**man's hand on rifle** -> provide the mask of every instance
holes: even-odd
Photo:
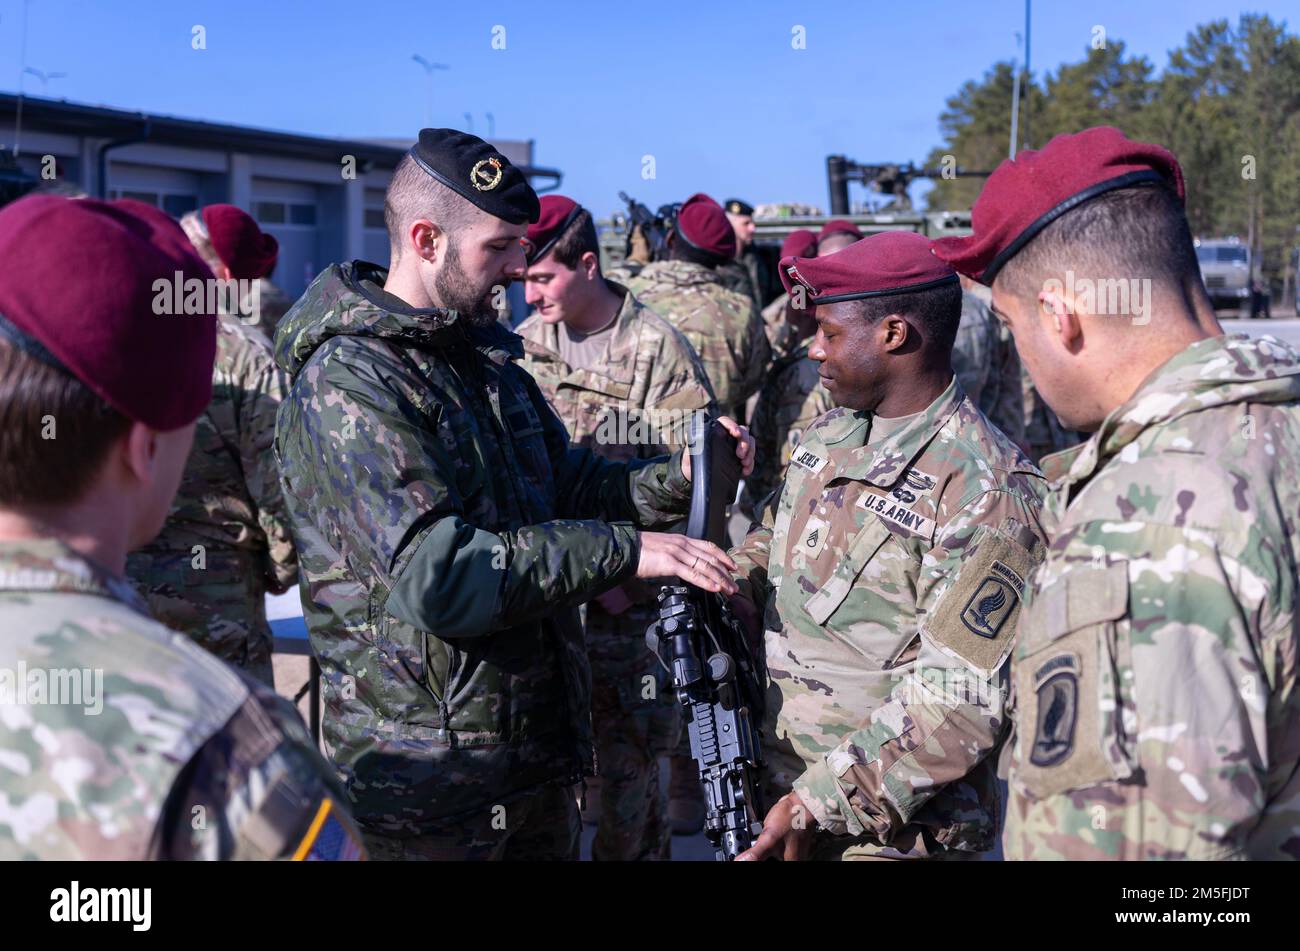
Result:
[[[666,577],[676,577],[709,592],[720,592],[727,596],[735,594],[738,588],[730,573],[738,567],[722,549],[710,542],[670,533],[644,532],[640,534],[640,555],[635,576],[644,579],[660,579]]]
[[[751,848],[737,857],[737,861],[756,861],[768,858],[775,858],[785,861],[804,861],[811,853],[816,823],[811,814],[795,792],[791,792],[780,799],[768,813],[764,821],[763,831]]]
[[[718,420],[733,438],[738,440],[736,451],[737,458],[741,460],[742,466],[742,476],[746,477],[751,474],[754,466],[755,440],[746,427],[740,425],[728,416],[719,416]],[[682,466],[683,473],[688,481],[692,479],[691,468],[691,459],[689,451],[683,451]]]

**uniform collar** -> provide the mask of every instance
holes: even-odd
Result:
[[[633,384],[635,371],[635,356],[644,324],[640,317],[644,306],[621,284],[609,280],[610,288],[624,297],[615,318],[605,358],[593,369],[572,368],[565,363],[560,353],[558,340],[559,324],[545,324],[538,318],[532,318],[519,328],[530,351],[536,356],[543,357],[556,365],[563,374],[560,385],[569,385],[598,392],[606,392],[611,386],[625,388]]]
[[[1135,441],[1146,430],[1200,410],[1247,399],[1254,402],[1293,401],[1300,396],[1300,361],[1294,351],[1272,338],[1251,339],[1239,334],[1197,340],[1152,371],[1127,400],[1110,412],[1093,435],[1078,447],[1048,456],[1052,473],[1063,487],[1086,482],[1111,459]]]
[[[890,488],[924,451],[957,410],[966,395],[954,375],[946,389],[909,424],[876,446],[868,447],[863,444],[868,433],[870,414],[864,412],[853,414],[861,420],[859,425],[847,427],[843,432],[824,440],[833,457],[837,459],[836,476],[866,483],[882,488]]]
[[[655,261],[641,270],[640,277],[646,280],[655,280],[687,286],[696,285],[721,284],[721,279],[716,270],[694,262],[677,260]]]
[[[0,593],[17,591],[74,593],[96,595],[121,602],[144,616],[149,616],[144,602],[125,579],[116,576],[60,541],[52,539],[15,541],[0,541]]]

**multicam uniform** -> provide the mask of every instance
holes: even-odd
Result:
[[[700,411],[713,412],[712,394],[701,364],[684,337],[615,283],[624,298],[603,353],[589,366],[571,366],[561,355],[560,328],[533,315],[518,327],[525,344],[524,365],[563,423],[573,442],[617,463],[645,459],[682,447],[688,414]],[[608,597],[585,605],[585,629],[592,670],[592,714],[601,802],[599,826],[592,848],[593,858],[604,860],[668,859],[671,837],[659,783],[658,757],[676,747],[681,729],[679,706],[661,682],[658,663],[644,643],[644,634],[655,618],[653,588],[634,579],[624,584],[616,603]]]
[[[576,606],[633,577],[639,556],[637,529],[671,524],[688,511],[690,487],[678,457],[622,465],[569,445],[566,433],[532,378],[514,363],[524,355],[521,339],[496,323],[476,328],[445,309],[415,309],[383,291],[386,271],[361,261],[325,270],[277,328],[277,360],[293,379],[277,423],[276,448],[301,563],[305,615],[324,678],[325,734],[374,853],[387,857],[576,858],[581,831],[572,786],[592,772],[589,667]]]
[[[353,859],[363,857],[359,834],[348,814],[344,793],[288,703],[150,618],[133,589],[58,541],[0,542],[0,668],[10,675],[0,686],[0,859]]]
[[[127,573],[146,601],[153,616],[220,657],[272,686],[271,633],[264,607],[264,594],[285,592],[296,581],[298,569],[272,449],[276,415],[285,392],[285,378],[275,365],[268,341],[225,314],[219,319],[212,401],[197,421],[193,446],[169,517],[158,537],[128,558]]]
[[[1023,585],[1044,550],[1038,512],[1045,487],[1040,473],[979,413],[954,380],[926,411],[895,422],[842,408],[830,411],[805,431],[781,490],[764,510],[763,521],[734,553],[742,595],[765,607],[766,653],[770,677],[764,737],[767,805],[793,788],[807,805],[820,826],[814,856],[827,858],[958,856],[992,848],[999,812],[993,751],[1004,737],[1008,662]]]
[[[1082,446],[1044,461],[1060,475],[1044,508],[1054,540],[1029,590],[1015,660],[1015,726],[1005,847],[1009,859],[1300,858],[1300,643],[1297,638],[1297,554],[1300,550],[1300,356],[1272,338],[1217,337],[1195,343],[1154,371]]]
[[[680,261],[661,261],[647,265],[625,282],[635,297],[682,332],[699,356],[711,383],[720,411],[742,421],[744,404],[762,383],[771,355],[761,316],[751,301],[725,288],[715,271],[698,264]]]

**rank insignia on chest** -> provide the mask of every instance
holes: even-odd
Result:
[[[820,517],[812,516],[804,527],[800,539],[799,547],[803,555],[812,560],[817,560],[826,544],[830,531],[830,524]]]
[[[796,448],[792,457],[792,462],[814,473],[818,473],[826,464],[827,460],[819,456],[810,450],[805,448]]]
[[[1006,579],[988,575],[967,603],[961,616],[962,621],[970,631],[984,638],[994,639],[1016,605],[1018,596]]]

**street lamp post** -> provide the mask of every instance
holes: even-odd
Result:
[[[425,122],[425,127],[431,127],[432,120],[433,76],[434,70],[446,70],[451,68],[444,64],[432,62],[418,54],[413,54],[412,59],[424,69],[427,75]]]

